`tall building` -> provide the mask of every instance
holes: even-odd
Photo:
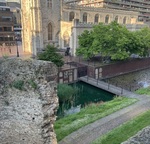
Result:
[[[139,12],[138,16],[138,20],[141,21],[147,22],[150,21],[150,0],[67,0],[65,1],[69,4],[77,3],[75,4],[84,6],[93,7],[101,7],[105,8],[114,9],[130,11],[134,11]]]
[[[16,41],[15,43],[15,34],[13,29],[14,25],[13,14],[10,10],[10,7],[4,6],[0,6],[0,45],[2,46],[3,44],[8,45],[15,45]]]
[[[6,0],[0,0],[0,6],[6,6]]]
[[[22,1],[20,0],[5,0],[8,2],[13,2],[20,3]]]

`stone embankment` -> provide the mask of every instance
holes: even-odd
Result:
[[[139,132],[137,134],[126,141],[121,144],[150,144],[150,126],[149,126],[145,128]]]
[[[57,144],[56,137],[54,130],[53,125],[57,117],[55,116],[58,105],[58,100],[56,92],[56,85],[55,78],[56,80],[57,69],[53,63],[49,62],[40,61],[34,60],[23,60],[13,58],[15,59],[1,59],[0,62],[0,143],[3,144]]]

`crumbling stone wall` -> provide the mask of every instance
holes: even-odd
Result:
[[[12,59],[6,59],[0,60],[0,143],[3,144],[57,144],[56,137],[54,132],[53,125],[56,119],[55,115],[58,105],[58,100],[56,92],[56,85],[55,78],[56,80],[57,69],[53,63],[49,62],[40,61],[34,60],[23,60],[14,58]]]

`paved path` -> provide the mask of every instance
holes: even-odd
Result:
[[[137,95],[128,91],[124,90],[123,91],[123,95],[133,98],[135,98],[139,99],[139,101],[132,105],[122,109],[101,119],[98,120],[93,123],[86,126],[74,132],[66,137],[61,141],[60,140],[59,144],[89,144],[94,140],[104,134],[108,132],[114,128],[118,126],[144,112],[148,110],[150,110],[150,97],[148,97],[144,95],[143,96]],[[93,82],[91,78],[89,80],[90,83],[96,84],[96,80],[93,80]],[[104,88],[107,84],[107,89],[109,84],[98,82],[104,85],[103,86]],[[117,93],[120,89],[119,90],[116,86],[116,91]],[[109,89],[112,89],[112,86],[110,86]],[[115,92],[115,88],[114,86],[114,90]]]

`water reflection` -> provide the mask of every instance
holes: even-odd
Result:
[[[83,82],[78,82],[74,84],[72,84],[72,87],[78,88],[79,90],[78,94],[75,96],[74,100],[71,104],[67,103],[66,104],[62,103],[61,103],[58,111],[58,115],[66,115],[78,112],[80,111],[80,108],[84,107],[89,104],[92,103],[100,102],[101,101],[103,102],[112,100],[114,96],[114,94],[108,92],[95,87],[91,85],[87,84]]]

